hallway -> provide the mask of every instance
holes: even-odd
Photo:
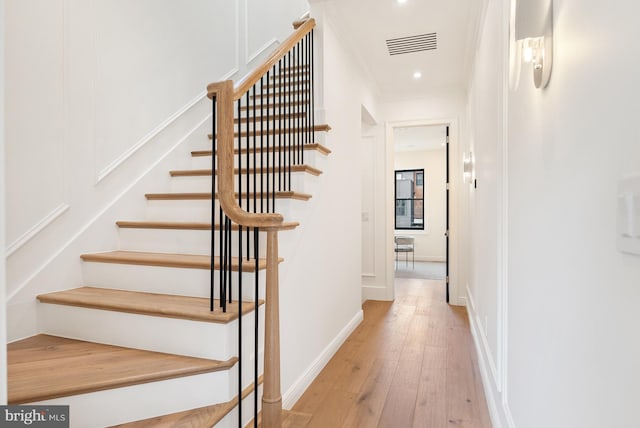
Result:
[[[445,303],[443,281],[437,281],[398,278],[396,282],[396,298],[394,302],[368,301],[363,304],[364,320],[344,344],[297,403],[292,410],[313,414],[309,427],[416,427],[435,428],[451,426],[462,427],[491,427],[465,308],[449,306]]]

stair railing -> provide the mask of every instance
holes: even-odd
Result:
[[[276,199],[291,192],[292,166],[304,164],[304,145],[315,141],[313,97],[313,30],[316,22],[312,19],[294,22],[295,32],[284,41],[267,60],[235,85],[231,80],[209,84],[207,88],[208,96],[212,101],[212,124],[211,273],[211,310],[214,310],[215,268],[218,267],[219,305],[224,312],[233,301],[233,289],[237,286],[239,360],[238,367],[238,388],[239,426],[242,426],[242,320],[243,272],[255,272],[253,286],[255,330],[254,387],[254,423],[257,427],[258,347],[259,270],[266,267],[265,306],[265,329],[262,420],[262,427],[281,427],[282,400],[280,382],[280,349],[279,326],[278,231],[289,228],[284,222],[283,216],[275,211]],[[259,230],[266,231],[266,261],[260,261]],[[237,256],[233,257],[234,241]],[[237,232],[235,240],[231,231]]]

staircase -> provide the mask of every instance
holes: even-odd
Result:
[[[329,126],[316,124],[313,109],[313,19],[293,24],[296,30],[265,63],[236,85],[229,81],[211,84],[207,89],[212,100],[212,133],[202,136],[203,147],[190,153],[193,169],[169,171],[172,182],[170,191],[147,193],[147,219],[117,221],[120,244],[114,251],[81,255],[85,286],[37,296],[40,334],[8,345],[8,404],[70,405],[71,426],[80,428],[114,426],[145,427],[241,427],[259,418],[263,427],[304,426],[309,416],[282,411],[279,376],[278,266],[285,261],[278,255],[278,232],[295,230],[299,223],[283,219],[295,216],[296,206],[313,198],[303,187],[322,174],[314,160],[331,152],[316,141],[316,133],[328,131]]]

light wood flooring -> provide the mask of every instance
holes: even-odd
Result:
[[[444,281],[397,278],[396,283],[396,300],[392,302],[367,301],[363,304],[364,320],[344,344],[296,404],[292,410],[312,414],[308,427],[330,428],[347,427],[423,427],[427,428],[456,427],[487,428],[491,426],[465,307],[448,306],[445,302]]]

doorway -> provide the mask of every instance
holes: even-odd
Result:
[[[445,289],[446,303],[450,302],[450,241],[450,158],[451,154],[449,140],[451,126],[447,123],[425,124],[396,125],[392,127],[393,157],[392,171],[386,171],[393,176],[392,222],[394,255],[393,278],[412,278],[443,281]]]

